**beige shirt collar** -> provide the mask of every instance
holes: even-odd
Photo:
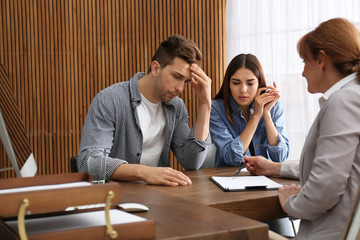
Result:
[[[356,73],[353,73],[342,79],[336,83],[325,92],[322,97],[319,98],[319,102],[320,108],[322,108],[327,100],[328,100],[331,95],[351,81],[356,79],[357,78]]]

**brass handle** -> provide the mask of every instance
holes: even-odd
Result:
[[[109,235],[111,239],[116,239],[118,235],[118,234],[113,228],[110,221],[110,213],[109,215],[111,199],[114,197],[114,193],[113,191],[109,191],[106,196],[105,208],[105,212],[106,224],[107,229],[106,231],[107,235]]]
[[[21,240],[25,240],[29,239],[27,237],[25,226],[25,210],[29,205],[29,201],[26,197],[25,199],[23,199],[20,205],[18,215],[18,229],[19,235]]]

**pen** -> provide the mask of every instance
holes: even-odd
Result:
[[[238,175],[243,168],[245,167],[246,163],[246,161],[242,162],[241,163],[238,170],[236,172],[234,176],[238,176]]]

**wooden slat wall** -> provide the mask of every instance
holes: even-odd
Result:
[[[19,107],[38,167],[38,175],[69,172],[69,160],[71,156],[77,155],[78,151],[82,128],[88,107],[92,99],[98,91],[114,83],[127,80],[139,71],[147,71],[152,56],[160,41],[173,34],[181,34],[197,43],[204,56],[203,67],[205,71],[213,80],[212,97],[219,90],[225,67],[225,0],[93,0],[0,0],[0,62],[8,72],[14,95]],[[196,116],[198,106],[194,92],[190,87],[181,94],[189,110],[191,126]],[[1,168],[10,164],[0,144]],[[2,172],[0,177],[13,177],[13,172]],[[172,167],[180,169],[175,159]]]

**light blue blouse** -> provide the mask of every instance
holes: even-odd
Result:
[[[244,159],[243,148],[243,144],[240,137],[241,132],[245,129],[247,123],[242,114],[242,111],[235,101],[232,96],[229,96],[229,100],[233,115],[234,125],[228,119],[225,111],[223,99],[217,99],[212,101],[211,117],[210,122],[210,131],[212,139],[217,148],[215,162],[215,167],[234,166],[239,166]],[[285,127],[285,120],[283,114],[283,105],[279,100],[270,111],[273,122],[279,134],[277,146],[272,146],[268,143],[265,125],[263,118],[260,119],[258,126],[252,140],[254,145],[255,155],[260,155],[275,162],[282,162],[287,159],[289,152],[289,142]],[[250,109],[250,116],[252,116],[254,109],[254,103]],[[249,149],[246,149],[245,155],[251,156]]]

